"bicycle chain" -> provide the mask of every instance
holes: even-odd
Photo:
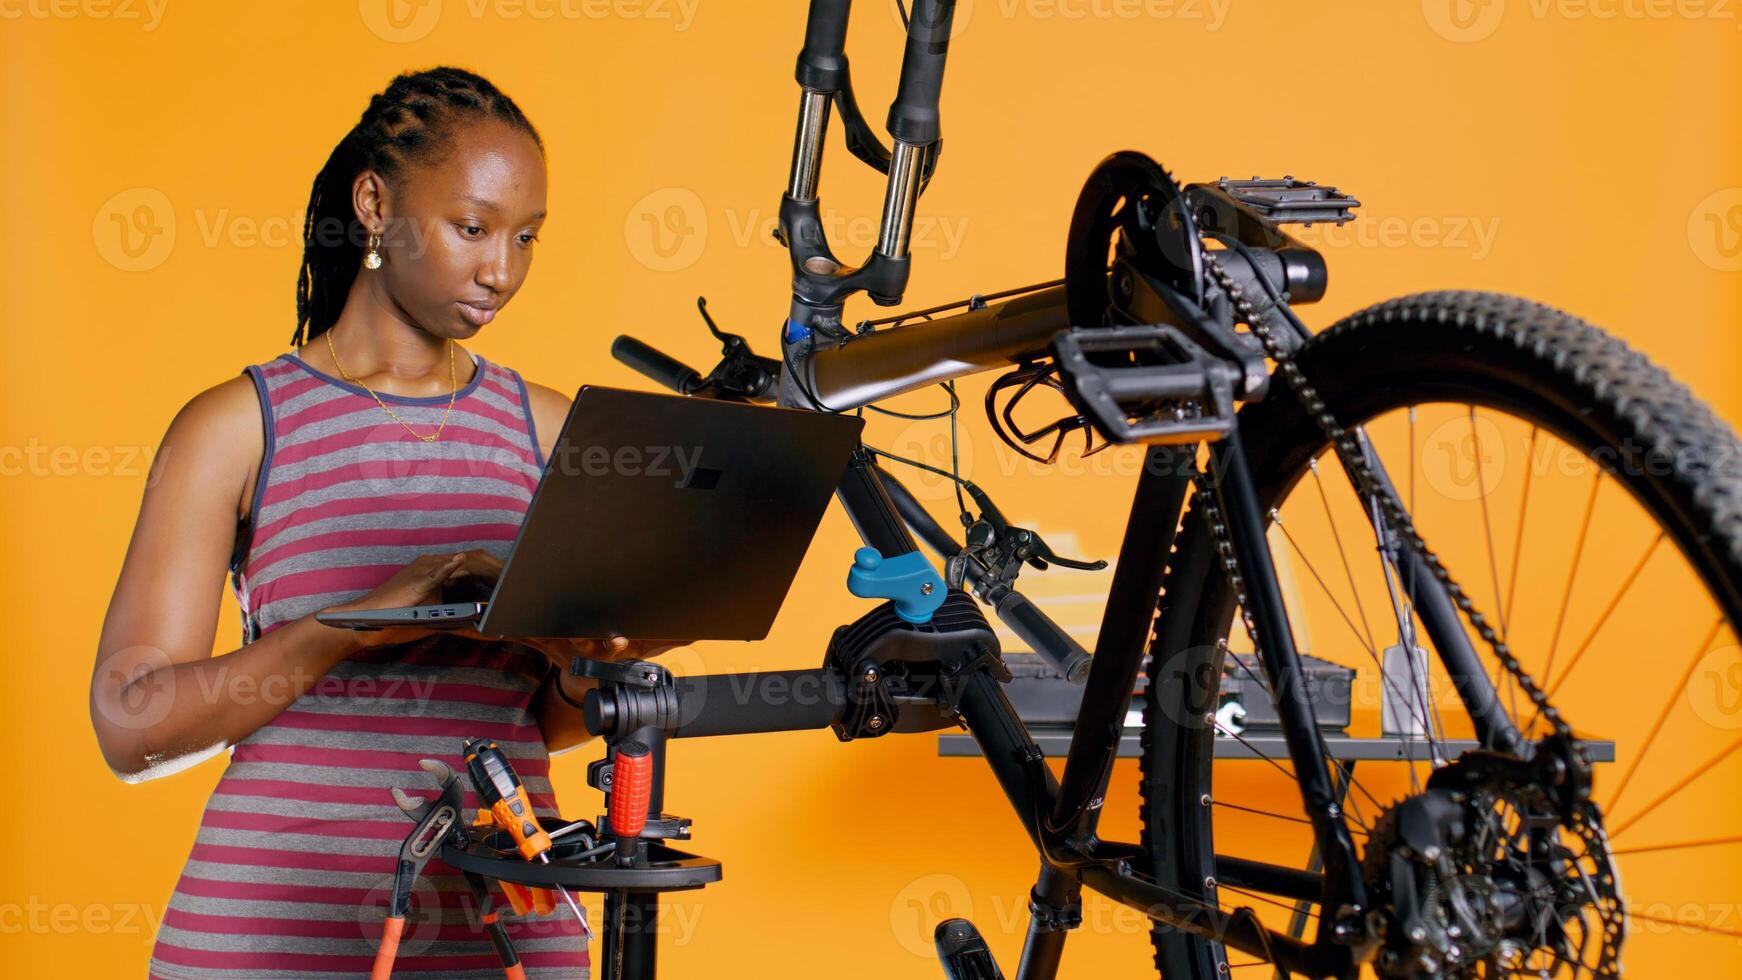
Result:
[[[1205,251],[1205,268],[1228,295],[1241,320],[1247,323],[1301,403],[1333,445],[1345,470],[1355,477],[1363,496],[1379,501],[1387,519],[1422,560],[1497,657],[1558,735],[1577,740],[1572,730],[1525,669],[1416,530],[1413,521],[1393,495],[1386,493],[1366,461],[1353,435],[1339,424],[1288,352],[1279,344],[1262,314],[1212,253]]]
[[[1353,476],[1364,497],[1378,501],[1388,522],[1428,568],[1539,712],[1550,723],[1556,735],[1568,741],[1585,765],[1590,764],[1573,730],[1456,581],[1414,527],[1413,520],[1393,494],[1387,493],[1370,467],[1353,435],[1340,425],[1287,350],[1277,341],[1264,315],[1210,251],[1204,251],[1205,269],[1227,295],[1240,321],[1246,322],[1298,399],[1333,446],[1345,470]],[[1618,878],[1608,853],[1607,838],[1597,806],[1586,798],[1573,807],[1569,829],[1586,845],[1586,855],[1598,865],[1606,907],[1593,906],[1602,920],[1604,945],[1600,965],[1610,971],[1598,976],[1619,976],[1619,945],[1624,936],[1625,919],[1615,914],[1621,903]],[[1244,584],[1229,534],[1204,471],[1195,476],[1194,506],[1201,507],[1240,607],[1243,623],[1256,651],[1259,647],[1255,622],[1246,607]]]

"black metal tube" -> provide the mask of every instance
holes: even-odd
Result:
[[[837,490],[837,495],[864,543],[888,558],[918,550],[906,525],[878,475],[874,459],[868,451],[861,447],[855,450]]]
[[[847,67],[844,51],[850,0],[812,0],[808,13],[805,40],[797,61],[796,79],[806,89],[817,92],[832,93],[838,90]]]
[[[604,895],[604,924],[601,947],[602,969],[597,971],[605,980],[655,980],[657,965],[657,936],[658,892],[630,892],[623,889],[613,889]]]
[[[945,380],[1008,366],[1027,356],[1046,351],[1054,335],[1070,326],[1063,285],[1050,287],[948,317],[862,335],[841,346],[818,350],[811,358],[812,391],[821,403],[843,411]]]
[[[1046,917],[1054,910],[1080,903],[1081,885],[1074,877],[1054,869],[1043,862],[1031,898],[1031,917],[1015,980],[1055,980],[1063,951],[1069,931]]]
[[[1000,683],[983,669],[976,669],[965,683],[959,709],[981,751],[1032,840],[1045,858],[1041,823],[1052,808],[1058,785],[1040,750],[1018,718]]]
[[[996,601],[995,611],[1002,622],[1036,653],[1041,656],[1071,684],[1084,683],[1092,667],[1093,657],[1041,609],[1019,591],[1009,590]]]
[[[941,134],[938,107],[956,0],[914,0],[908,24],[907,40],[897,94],[890,110],[887,127],[893,138],[911,144],[922,145],[934,142]]]
[[[1277,967],[1312,977],[1344,976],[1349,967],[1349,950],[1342,946],[1311,946],[1266,928],[1249,909],[1236,909],[1233,913],[1132,876],[1119,874],[1104,865],[1085,867],[1081,873],[1085,885],[1166,925],[1222,941],[1229,947],[1272,961]]]
[[[1195,470],[1195,445],[1156,445],[1148,449],[1134,495],[1086,685],[1050,825],[1073,840],[1091,833],[1099,810],[1090,803],[1102,794],[1109,777],[1155,612],[1168,555],[1172,549],[1187,487]]]
[[[875,463],[872,468],[903,521],[935,552],[942,558],[960,553],[961,547],[950,533],[943,528],[900,481]]]
[[[1226,523],[1245,582],[1246,606],[1254,621],[1261,658],[1269,674],[1286,743],[1305,806],[1324,860],[1326,886],[1340,888],[1340,893],[1322,895],[1321,937],[1328,935],[1333,911],[1343,905],[1366,908],[1365,894],[1353,842],[1330,781],[1327,757],[1318,735],[1315,717],[1271,556],[1254,484],[1237,430],[1211,447],[1221,474]]]
[[[1323,875],[1316,872],[1292,868],[1225,855],[1217,855],[1215,866],[1217,883],[1316,904],[1323,893]]]
[[[1480,743],[1504,751],[1514,751],[1520,747],[1522,736],[1507,714],[1487,673],[1467,634],[1460,614],[1423,559],[1412,549],[1405,548],[1401,559],[1400,580],[1456,690],[1471,716]]]

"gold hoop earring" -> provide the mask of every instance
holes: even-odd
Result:
[[[382,258],[378,250],[381,238],[380,233],[372,233],[369,239],[368,248],[363,260],[364,266],[371,270],[379,269],[382,264]]]

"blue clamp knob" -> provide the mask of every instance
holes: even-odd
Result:
[[[856,549],[853,566],[848,572],[847,589],[858,597],[893,599],[895,612],[905,621],[916,625],[928,623],[947,596],[946,582],[918,550],[885,559],[875,548],[867,546]]]

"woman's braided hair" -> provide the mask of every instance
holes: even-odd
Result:
[[[363,227],[354,214],[351,192],[355,177],[365,169],[373,170],[392,186],[399,187],[410,164],[439,162],[451,143],[456,124],[474,117],[495,117],[525,132],[543,149],[541,137],[514,102],[487,80],[462,68],[441,67],[398,75],[383,93],[374,95],[358,123],[340,141],[313,182],[303,231],[304,251],[297,284],[297,326],[291,341],[296,347],[324,333],[339,317],[363,256]]]

